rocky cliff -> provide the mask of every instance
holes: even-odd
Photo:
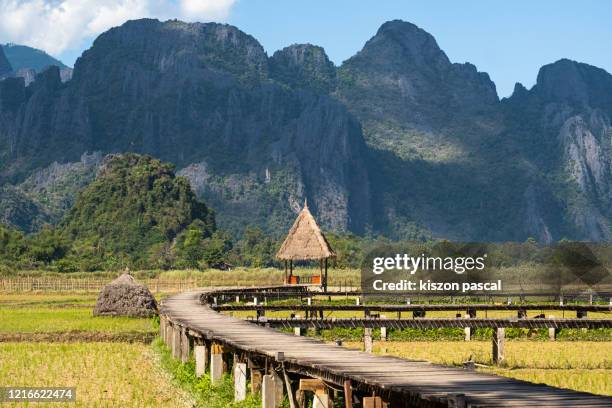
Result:
[[[565,59],[542,67],[539,73],[536,85],[529,91],[518,85],[513,95],[502,103],[508,119],[508,135],[519,144],[522,157],[535,169],[539,169],[542,180],[547,180],[548,188],[553,191],[561,207],[566,235],[592,241],[609,241],[612,237],[611,221],[612,213],[611,203],[612,191],[612,137],[611,119],[612,111],[612,75],[596,67]]]
[[[308,197],[326,228],[363,231],[369,221],[369,190],[366,151],[359,124],[341,103],[326,95],[310,90],[285,86],[270,75],[269,60],[260,44],[252,37],[231,26],[218,24],[190,24],[174,21],[139,20],[126,23],[101,35],[76,63],[72,80],[62,84],[57,68],[52,67],[38,75],[30,86],[16,89],[26,96],[6,122],[8,144],[1,170],[3,180],[20,181],[36,168],[48,166],[52,162],[75,162],[85,152],[98,151],[104,153],[130,151],[149,154],[173,162],[195,181],[212,176],[222,188],[216,189],[214,183],[201,188],[210,203],[218,209],[220,222],[238,230],[250,222],[262,224],[270,230],[278,231],[291,223],[296,205]],[[282,61],[274,66],[279,69],[286,62]]]
[[[26,86],[33,82],[37,73],[40,73],[51,66],[57,66],[60,70],[60,77],[63,83],[71,79],[72,73],[72,69],[68,67],[60,61],[50,56],[43,51],[30,47],[10,43],[0,46],[4,54],[5,59],[0,55],[0,78],[9,76],[23,78]]]
[[[6,202],[19,202],[24,197],[34,200],[19,212],[9,205],[4,213],[22,222],[42,208],[42,221],[56,220],[65,207],[54,205],[50,213],[32,191],[41,191],[56,198],[58,194],[34,188],[25,181],[36,171],[54,175],[53,167],[79,163],[84,153],[142,152],[175,163],[179,174],[188,178],[197,194],[217,210],[219,227],[239,233],[249,224],[256,224],[279,236],[287,229],[305,197],[325,229],[381,234],[394,238],[426,239],[431,237],[478,241],[526,240],[529,236],[546,243],[564,238],[610,241],[612,175],[611,154],[612,76],[603,70],[565,59],[543,67],[532,90],[517,84],[514,94],[500,102],[491,78],[471,64],[452,63],[430,34],[410,23],[399,21],[386,22],[357,54],[336,68],[321,48],[310,44],[293,44],[268,57],[256,39],[230,25],[137,20],[103,33],[76,63],[72,80],[64,83],[56,66],[39,73],[28,87],[22,78],[10,78],[0,82],[0,185],[5,184]]]
[[[3,50],[3,47],[0,46],[0,78],[10,73],[13,69],[6,56]]]
[[[309,89],[323,93],[329,93],[335,89],[336,81],[336,66],[330,61],[323,48],[309,44],[295,44],[274,53],[270,60],[270,66],[271,76],[275,79],[293,88]]]
[[[498,101],[495,86],[486,73],[481,73],[472,65],[451,63],[430,34],[410,23],[399,21],[392,21],[384,24],[356,55],[343,63],[339,70],[338,95],[362,121],[368,141],[376,145],[393,150],[405,157],[452,158],[461,153],[461,139],[471,136],[458,134],[457,130],[476,128],[487,125]],[[475,118],[485,124],[475,123]]]

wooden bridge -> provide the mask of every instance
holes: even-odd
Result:
[[[219,313],[212,308],[205,300],[228,296],[228,291],[182,293],[165,299],[160,312],[160,331],[165,343],[171,347],[174,357],[187,361],[193,351],[196,361],[196,375],[202,375],[208,368],[213,382],[219,380],[223,372],[233,368],[236,400],[243,399],[246,394],[246,379],[250,376],[251,392],[261,392],[263,408],[278,407],[284,395],[288,398],[291,407],[304,406],[305,398],[313,398],[313,407],[332,407],[332,400],[343,400],[345,407],[515,407],[612,407],[612,398],[536,384],[458,368],[441,366],[422,361],[413,361],[387,356],[378,356],[329,344],[307,337],[296,336]],[[508,319],[464,319],[469,321],[486,320],[485,324],[494,327],[494,352],[503,351],[503,324],[508,324]],[[286,293],[286,288],[269,288],[252,291],[273,296],[275,291]],[[360,327],[379,319],[359,319]],[[564,319],[584,322],[607,319]],[[299,287],[293,292],[296,297],[304,295]],[[290,327],[295,327],[296,319],[288,319]],[[501,320],[498,325],[491,320]]]
[[[578,318],[586,317],[587,312],[612,312],[612,304],[607,305],[597,304],[568,304],[560,305],[547,303],[519,304],[409,304],[405,305],[393,304],[358,304],[354,305],[346,304],[341,305],[335,304],[275,304],[267,305],[250,303],[252,304],[211,304],[212,308],[217,311],[256,311],[260,316],[267,311],[303,311],[309,314],[316,314],[322,312],[348,311],[363,312],[366,316],[373,312],[411,312],[418,317],[424,317],[426,311],[465,311],[472,317],[476,317],[476,311],[517,311],[519,317],[525,317],[528,311],[575,311]]]

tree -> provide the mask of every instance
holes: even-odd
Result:
[[[229,253],[232,248],[232,243],[228,234],[222,231],[216,231],[211,237],[204,240],[202,261],[203,261],[206,267],[217,268],[223,267],[223,265],[227,263]]]
[[[29,251],[34,261],[41,262],[47,264],[64,257],[70,249],[70,242],[54,229],[45,225],[41,231],[30,240]]]

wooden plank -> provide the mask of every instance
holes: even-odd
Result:
[[[346,382],[356,382],[420,399],[424,402],[431,401],[443,404],[449,402],[449,394],[463,393],[469,404],[517,407],[528,406],[548,407],[583,406],[587,407],[612,406],[612,398],[567,390],[486,374],[433,364],[421,361],[411,361],[389,356],[378,356],[327,344],[311,338],[294,336],[218,313],[207,306],[199,303],[199,292],[189,292],[170,297],[162,303],[162,312],[167,318],[166,324],[179,324],[209,340],[214,340],[217,352],[223,352],[226,347],[246,351],[273,358],[282,351],[284,364],[295,364],[302,369],[313,370],[329,377],[327,381],[338,379],[336,384],[345,389]],[[469,321],[500,322],[500,319],[474,319],[460,320],[461,328]],[[389,327],[393,319],[385,319],[384,324]],[[323,384],[321,380],[315,379],[312,384]],[[364,319],[350,319],[357,324]],[[610,319],[598,319],[605,322],[609,325]],[[442,321],[439,319],[418,319],[423,320]],[[556,319],[541,319],[550,322]],[[515,321],[519,319],[501,319]],[[561,319],[566,323],[571,320]],[[590,319],[579,319],[586,322]]]

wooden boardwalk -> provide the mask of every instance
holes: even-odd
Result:
[[[278,328],[291,328],[295,327],[321,329],[344,328],[378,328],[383,327],[397,329],[429,329],[452,328],[463,328],[468,327],[473,329],[486,328],[514,328],[537,329],[551,328],[558,329],[577,329],[581,328],[588,329],[612,328],[612,319],[574,319],[538,318],[530,319],[508,318],[407,318],[403,319],[385,318],[274,318],[261,317],[257,319],[248,319],[248,321],[261,325]]]
[[[289,311],[322,312],[343,311],[384,312],[458,311],[565,311],[588,312],[612,312],[612,304],[603,305],[599,304],[585,305],[587,304],[569,304],[561,305],[547,303],[549,304],[434,304],[412,304],[408,305],[388,304],[344,305],[329,305],[323,304],[315,305],[297,304],[299,305],[285,304],[259,305],[249,304],[221,304],[210,306],[217,311]]]
[[[164,299],[161,311],[162,319],[196,336],[225,345],[244,353],[265,357],[272,363],[281,363],[289,372],[321,379],[340,388],[349,380],[354,390],[363,392],[375,390],[376,395],[385,395],[391,407],[412,406],[435,407],[442,406],[493,407],[612,407],[612,398],[562,389],[456,368],[440,366],[421,361],[411,361],[388,356],[379,356],[324,343],[311,338],[294,336],[215,312],[208,306],[200,303],[199,298],[202,292],[186,292]],[[466,405],[462,402],[456,403],[456,394],[464,394]]]

